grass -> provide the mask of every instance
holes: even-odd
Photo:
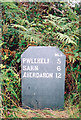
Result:
[[[68,113],[70,118],[80,118],[80,114],[79,107],[72,105],[74,106],[70,106],[67,108],[66,106],[67,113]]]
[[[20,107],[12,109],[1,110],[2,112],[2,118],[80,118],[79,115],[79,108],[75,106],[67,106],[69,107],[64,107],[66,108],[62,111],[58,110],[54,110],[48,109],[50,110],[43,109],[45,110],[39,110],[41,109],[38,110],[24,109]]]

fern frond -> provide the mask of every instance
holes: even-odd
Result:
[[[11,13],[15,12],[17,13],[18,12],[24,14],[24,13],[19,7],[18,9],[18,5],[17,7],[13,1],[11,2],[4,2],[3,6],[5,7],[8,6],[10,7],[10,9],[6,9],[8,13],[9,12],[13,12]],[[5,1],[6,0],[4,0],[4,1]]]
[[[45,19],[43,23],[43,24],[47,24],[45,23],[50,24],[58,31],[58,30],[63,31],[63,28],[55,23],[54,21]]]
[[[15,27],[20,29],[24,31],[28,31],[27,28],[23,27],[25,26],[15,24],[11,24],[12,27]]]
[[[66,45],[68,43],[69,45],[69,43],[77,45],[76,42],[73,41],[70,37],[66,35],[61,33],[57,33],[56,36],[59,41],[60,39],[60,41],[65,43]]]

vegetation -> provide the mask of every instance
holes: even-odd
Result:
[[[19,115],[15,114],[21,110],[22,112],[23,115],[25,111],[20,108],[21,104],[21,60],[20,58],[22,53],[30,46],[57,46],[66,56],[66,67],[65,88],[65,106],[70,106],[68,105],[75,106],[79,109],[79,101],[81,88],[80,79],[80,48],[79,44],[80,44],[79,40],[81,36],[79,33],[80,29],[81,30],[79,26],[80,8],[77,4],[74,9],[66,3],[64,2],[48,2],[44,3],[36,2],[37,3],[29,2],[25,3],[9,2],[4,2],[6,3],[2,3],[2,41],[0,41],[0,46],[2,46],[2,58],[1,71],[2,73],[0,78],[2,82],[2,98],[3,116],[8,117],[12,117],[17,118],[18,116]],[[17,112],[12,112],[15,110]],[[25,117],[27,117],[26,114]]]

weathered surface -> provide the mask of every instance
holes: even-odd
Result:
[[[64,106],[64,96],[65,78],[65,56],[58,48],[54,47],[48,47],[39,46],[35,47],[29,47],[21,56],[21,69],[22,87],[22,103],[23,107],[29,106],[29,107],[37,109],[50,108],[58,108],[62,109]]]

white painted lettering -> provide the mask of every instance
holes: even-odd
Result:
[[[61,70],[61,66],[57,66],[57,70],[60,71]]]
[[[56,78],[61,78],[61,73],[56,73]]]
[[[26,60],[26,58],[23,58],[23,64]]]
[[[30,78],[53,78],[53,73],[41,73],[35,72],[37,73],[33,72],[24,72],[24,73],[23,77]]]
[[[25,71],[38,71],[38,66],[30,65],[32,66],[25,66],[24,64],[23,69]]]
[[[61,64],[61,61],[59,57],[57,60],[57,64]]]
[[[49,58],[23,58],[23,63],[36,64],[49,64]]]
[[[25,71],[23,77],[26,77],[26,73]]]

